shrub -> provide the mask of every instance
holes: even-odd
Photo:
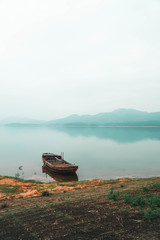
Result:
[[[149,205],[151,207],[160,207],[160,198],[157,196],[153,196],[155,197],[150,198]]]
[[[147,192],[151,189],[150,188],[143,186],[142,190],[146,192]]]
[[[50,196],[52,194],[50,192],[46,190],[47,191],[43,191],[42,194],[42,196]]]
[[[150,210],[146,211],[145,215],[143,216],[147,219],[160,219],[160,209],[156,209],[154,210]]]
[[[155,183],[157,184],[153,184],[152,187],[154,190],[158,190],[160,187],[160,183]]]
[[[124,198],[124,202],[127,203],[128,203],[132,206],[144,206],[146,203],[144,198],[142,197],[138,197],[136,198],[130,195],[124,195],[123,198]]]
[[[110,190],[110,192],[107,196],[109,200],[114,199],[112,200],[116,201],[118,196],[119,196],[119,192],[118,190],[115,194],[113,191],[113,185]]]
[[[132,195],[123,195],[124,202],[130,204],[132,206],[139,206],[144,207],[142,206],[147,206],[151,208],[155,208],[160,207],[160,195],[156,196],[153,196],[152,194],[148,194],[144,196],[133,197]]]

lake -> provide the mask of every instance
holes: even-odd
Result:
[[[67,128],[61,127],[18,127],[0,126],[0,146],[1,162],[0,175],[17,176],[23,177],[25,179],[31,179],[40,180],[45,182],[54,180],[49,176],[42,172],[42,161],[41,157],[43,152],[52,152],[58,154],[64,153],[64,159],[79,166],[77,173],[79,180],[96,179],[104,178],[105,179],[113,179],[121,177],[147,177],[160,176],[160,128],[156,127],[115,127],[111,128],[107,127],[65,127]]]

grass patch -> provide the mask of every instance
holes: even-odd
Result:
[[[30,234],[37,239],[40,237],[36,234],[34,233],[33,233]]]
[[[25,180],[21,178],[13,178],[16,179],[21,182],[30,183],[43,184],[43,182],[30,179],[29,180]]]
[[[121,188],[125,187],[125,184],[120,184],[120,187],[123,187]]]
[[[29,209],[29,212],[34,213],[36,210],[37,209]]]
[[[50,196],[52,194],[47,190],[42,192],[42,196]]]
[[[145,206],[145,199],[142,197],[134,197],[130,195],[124,195],[123,198],[124,202],[131,205],[132,206]]]
[[[44,184],[44,182],[33,180],[32,179],[26,180],[22,178],[9,176],[0,176],[0,180],[5,179],[14,179],[20,181],[18,182],[32,183]]]
[[[18,186],[13,186],[6,184],[1,184],[0,187],[0,191],[1,193],[10,194],[15,194],[20,192],[20,190]]]
[[[120,202],[124,201],[124,203],[128,204],[133,207],[138,207],[136,208],[140,210],[139,211],[144,213],[144,218],[147,219],[155,219],[160,220],[160,193],[159,195],[157,191],[160,189],[160,184],[158,183],[154,184],[150,185],[152,186],[144,186],[140,189],[138,189],[129,193],[123,193],[123,190],[120,195],[119,191],[115,192],[114,191],[113,186],[112,186],[108,195],[107,196],[109,200],[113,200],[116,201],[119,196],[119,198]],[[125,209],[124,209],[120,211],[125,211],[126,207]]]
[[[142,189],[144,192],[149,192],[151,190],[159,190],[160,188],[160,183],[156,183],[154,184],[153,184],[149,187],[143,186]]]
[[[146,192],[150,191],[150,188],[148,187],[143,186],[142,189],[145,193]]]
[[[65,186],[65,184],[60,182],[56,182],[58,186]]]
[[[72,182],[66,185],[72,187],[79,185],[81,184],[77,181],[78,182]]]
[[[145,216],[144,214],[145,219],[156,219],[160,220],[160,209],[156,208],[158,209],[153,210],[151,209],[146,211]]]
[[[119,210],[122,212],[129,212],[131,210],[128,208],[120,208]]]
[[[160,183],[156,183],[151,186],[151,188],[155,190],[156,190],[160,189]]]
[[[65,218],[65,219],[70,220],[74,220],[74,217],[70,215],[66,215]]]
[[[113,190],[114,190],[113,185],[110,189],[110,192],[107,196],[109,200],[114,199],[112,200],[116,201],[119,195],[119,191],[118,190],[115,194]]]
[[[124,194],[123,197],[124,202],[130,204],[132,206],[139,206],[143,207],[146,206],[151,208],[155,208],[160,207],[160,195],[155,195],[155,196],[152,194],[147,194],[143,196],[139,196],[135,197],[131,195]]]

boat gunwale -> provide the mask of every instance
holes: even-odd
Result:
[[[43,153],[42,156],[43,163],[47,166],[53,171],[61,173],[75,173],[77,171],[78,167],[79,166],[70,163],[64,160],[61,155],[59,155],[51,153]],[[60,162],[60,164],[55,165],[46,160],[50,160],[52,159],[48,159],[44,157],[53,157],[53,159],[56,158],[54,159]],[[57,166],[63,164],[64,162],[64,166]],[[60,160],[59,158],[60,156]],[[69,166],[66,166],[67,165]]]

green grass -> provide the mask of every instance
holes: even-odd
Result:
[[[125,187],[125,184],[120,184],[120,187]]]
[[[52,194],[47,190],[42,192],[42,196],[50,196]]]
[[[29,212],[34,213],[36,210],[37,209],[29,209]]]
[[[37,234],[33,233],[30,234],[37,239],[39,239],[39,236]]]
[[[156,190],[160,189],[160,183],[156,183],[151,186],[151,188],[155,190]]]
[[[128,208],[120,208],[118,209],[122,212],[129,212],[131,210]]]
[[[150,188],[148,187],[143,186],[142,189],[145,193],[146,192],[150,191]]]
[[[0,187],[0,191],[1,193],[10,194],[15,194],[20,192],[19,187],[17,186],[13,186],[6,184],[1,184]]]
[[[77,181],[76,183],[76,181],[68,184],[66,185],[72,187],[79,185],[81,184]]]
[[[13,178],[16,179],[19,181],[27,183],[34,183],[39,184],[43,184],[43,182],[30,179],[31,180],[25,180],[21,178]]]
[[[65,218],[65,219],[70,220],[74,220],[74,217],[70,215],[66,215]]]
[[[34,183],[43,184],[43,182],[34,180],[26,180],[22,178],[9,176],[0,176],[1,177],[0,180],[10,178],[8,179],[13,179],[17,180],[21,182],[30,183]]]
[[[60,182],[56,182],[58,186],[64,186],[66,185]]]
[[[112,186],[108,195],[107,196],[109,200],[113,200],[116,201],[118,197],[121,203],[123,202],[126,204],[128,204],[133,207],[136,207],[139,211],[144,213],[144,218],[147,219],[156,219],[160,220],[160,194],[158,194],[158,190],[160,189],[160,184],[158,183],[155,184],[151,184],[153,185],[145,187],[144,186],[140,189],[138,189],[129,193],[122,191],[121,193],[117,192],[114,192],[113,186]]]
[[[160,209],[158,208],[154,210],[151,209],[146,211],[145,216],[144,214],[145,219],[156,219],[160,220]]]
[[[147,194],[143,196],[136,196],[136,197],[131,195],[125,194],[124,193],[123,198],[124,202],[130,204],[132,206],[139,206],[143,207],[146,206],[151,208],[155,208],[160,207],[160,195],[155,195],[155,196],[152,194]]]
[[[145,206],[145,201],[143,197],[133,197],[132,195],[128,195],[126,193],[123,197],[124,202],[131,205],[132,206]]]
[[[153,183],[150,187],[146,186],[148,187],[144,186],[143,185],[142,190],[146,192],[147,192],[151,190],[156,190],[160,189],[160,183],[155,183],[154,185]]]
[[[110,192],[107,196],[109,200],[114,199],[112,200],[116,201],[119,195],[119,191],[118,190],[115,194],[114,192],[113,189],[114,191],[113,187],[113,185],[110,189]]]

